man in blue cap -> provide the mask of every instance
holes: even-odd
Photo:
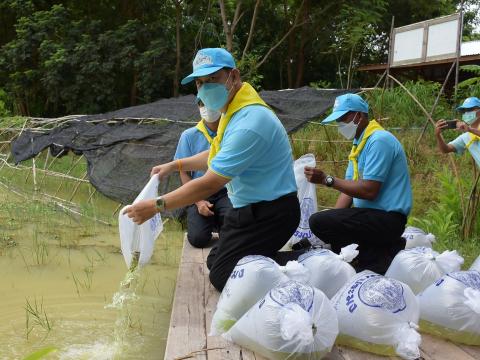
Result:
[[[182,80],[182,85],[195,80],[199,97],[207,109],[220,111],[222,115],[217,132],[209,150],[188,158],[156,166],[152,170],[152,174],[157,174],[161,177],[182,169],[186,171],[207,170],[204,175],[188,182],[179,188],[156,199],[142,201],[127,208],[124,212],[137,223],[142,223],[160,211],[178,208],[208,197],[226,186],[233,207],[226,215],[217,242],[208,256],[207,265],[210,270],[210,281],[218,290],[222,290],[238,260],[248,255],[261,255],[273,257],[281,264],[299,254],[277,254],[299,226],[300,210],[293,168],[293,157],[287,134],[282,124],[275,114],[258,95],[251,85],[242,81],[234,60],[230,53],[220,48],[200,49],[193,62],[193,73]]]
[[[333,188],[340,192],[335,209],[319,212],[312,215],[309,221],[312,232],[323,241],[331,244],[333,252],[339,253],[342,247],[355,243],[359,245],[359,253],[355,266],[357,270],[368,269],[384,275],[396,253],[405,248],[405,239],[401,238],[412,204],[411,188],[406,156],[401,144],[391,133],[385,130],[374,120],[368,119],[368,104],[357,94],[346,94],[336,98],[332,114],[322,121],[322,124],[336,123],[340,134],[349,140],[353,139],[353,146],[349,156],[349,162],[345,179],[337,178],[329,175],[317,168],[305,167],[305,175],[310,182]]]
[[[445,153],[454,152],[458,154],[463,154],[467,148],[478,166],[480,166],[480,100],[476,97],[470,97],[464,100],[462,105],[457,108],[462,114],[462,121],[455,121],[454,128],[458,131],[463,133],[447,144],[443,138],[442,131],[449,128],[449,124],[444,119],[437,121],[435,129],[435,134],[440,152]]]
[[[226,213],[232,206],[228,198],[225,186],[219,191],[206,199],[200,200],[191,205],[186,207],[187,238],[190,244],[195,247],[200,248],[207,246],[212,238],[212,231],[218,231],[222,226],[224,217]],[[181,134],[173,160],[179,160],[181,165],[181,159],[189,157],[205,151],[209,150],[211,144],[216,135],[221,114],[218,110],[211,110],[206,108],[199,98],[197,102],[201,118],[197,125],[186,130]],[[181,170],[179,173],[182,184],[184,184],[203,175],[205,171],[197,171],[189,172]]]

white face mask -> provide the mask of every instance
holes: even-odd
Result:
[[[352,121],[348,123],[339,122],[338,127],[338,132],[347,139],[349,140],[353,139],[356,133],[358,126],[358,124],[353,123],[356,119],[358,113],[357,113]]]
[[[206,122],[211,123],[215,122],[220,119],[221,113],[221,112],[217,110],[208,109],[204,106],[200,107],[199,108],[200,114],[203,120],[204,119]]]

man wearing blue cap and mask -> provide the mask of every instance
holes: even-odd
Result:
[[[282,124],[275,114],[264,102],[250,84],[241,81],[240,73],[231,54],[220,48],[200,49],[193,62],[193,73],[182,80],[182,85],[195,80],[199,97],[207,109],[220,111],[222,115],[217,132],[209,150],[188,158],[156,166],[151,172],[162,177],[180,169],[187,171],[206,170],[205,175],[190,181],[174,191],[151,200],[142,201],[127,208],[124,212],[137,223],[142,223],[158,212],[188,205],[214,194],[226,185],[233,208],[226,213],[219,235],[219,240],[212,249],[207,260],[207,265],[210,270],[210,281],[218,290],[222,290],[238,260],[248,255],[262,255],[272,257],[281,263],[299,255],[294,253],[281,255],[277,253],[294,233],[300,221],[300,210],[293,168],[293,156],[287,134]]]
[[[451,142],[447,144],[443,138],[442,131],[449,128],[448,123],[444,120],[440,120],[436,123],[435,134],[439,150],[443,153],[447,153],[454,152],[458,154],[463,154],[466,149],[469,151],[478,166],[480,166],[480,100],[476,97],[469,97],[456,109],[462,112],[462,121],[456,121],[455,125],[455,129],[463,133]]]
[[[411,188],[406,156],[400,143],[391,133],[385,130],[374,120],[368,121],[368,104],[357,94],[346,94],[336,98],[332,114],[322,121],[322,124],[337,123],[339,132],[347,139],[353,139],[353,146],[349,156],[349,162],[345,179],[332,177],[317,168],[305,167],[305,175],[310,182],[333,188],[340,192],[335,209],[319,212],[312,215],[309,221],[312,232],[324,242],[330,243],[334,252],[339,253],[342,247],[355,243],[359,245],[359,253],[355,266],[358,271],[368,269],[384,275],[394,255],[405,247],[405,239],[401,238],[412,204]]]
[[[226,188],[222,188],[221,190],[205,199],[200,200],[191,205],[186,208],[187,238],[190,244],[195,247],[200,248],[207,246],[212,238],[212,231],[217,230],[221,228],[225,214],[232,206],[228,198]],[[197,125],[186,130],[181,134],[173,160],[183,161],[181,159],[189,157],[205,151],[209,150],[211,144],[216,135],[221,114],[218,110],[211,110],[206,108],[199,98],[197,102],[201,118]],[[197,171],[189,172],[181,170],[179,173],[182,184],[184,184],[203,175],[205,171]]]

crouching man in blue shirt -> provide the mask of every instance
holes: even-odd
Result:
[[[353,140],[353,146],[349,158],[345,179],[335,178],[316,168],[305,167],[305,175],[310,182],[334,188],[340,192],[335,209],[319,212],[312,215],[309,221],[312,232],[323,241],[331,244],[333,252],[338,253],[342,247],[354,243],[359,245],[359,254],[354,265],[357,271],[368,269],[381,274],[385,273],[393,258],[399,251],[405,248],[405,239],[401,238],[412,204],[411,188],[406,156],[401,144],[390,132],[386,131],[374,120],[368,121],[368,104],[357,94],[346,94],[336,98],[332,114],[322,121],[323,124],[337,122],[339,131],[346,139]]]
[[[160,211],[173,209],[191,204],[210,196],[226,186],[233,206],[227,213],[217,241],[207,259],[210,280],[214,287],[221,291],[238,261],[246,255],[265,255],[283,263],[299,256],[292,252],[292,259],[286,254],[277,253],[295,232],[300,220],[300,210],[294,173],[292,152],[286,131],[279,119],[260,97],[250,84],[242,82],[239,71],[231,54],[222,48],[200,49],[193,62],[193,73],[182,80],[182,85],[195,80],[199,97],[208,109],[219,110],[222,114],[216,136],[212,142],[210,150],[182,160],[182,169],[186,171],[206,170],[205,174],[188,182],[179,188],[158,198],[139,202],[127,208],[124,212],[139,225]],[[152,173],[163,177],[179,169],[174,161],[153,167]]]
[[[212,231],[219,231],[222,225],[225,214],[232,206],[227,194],[226,188],[222,188],[221,190],[205,199],[200,200],[191,205],[186,208],[187,216],[187,238],[190,244],[195,247],[200,248],[207,246],[212,237]],[[182,159],[193,156],[204,151],[208,151],[217,131],[221,114],[218,110],[208,110],[201,101],[200,99],[198,103],[201,118],[200,122],[195,126],[184,131],[181,136],[174,157],[177,162],[180,177],[182,184],[204,175],[205,171],[196,171],[188,172],[181,169]]]

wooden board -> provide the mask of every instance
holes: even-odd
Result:
[[[186,359],[205,360],[266,360],[265,358],[228,342],[221,337],[208,335],[210,329],[211,319],[215,310],[219,294],[210,283],[206,263],[206,258],[210,249],[198,249],[191,247],[185,237],[185,240],[178,275],[164,360],[182,360]],[[480,347],[458,345],[427,334],[422,334],[421,355],[424,360],[480,360]],[[385,357],[363,352],[353,349],[341,346],[335,348],[324,358],[328,360],[368,360],[401,359],[397,357]]]
[[[465,360],[472,360],[479,359],[468,354],[464,349],[453,343],[428,334],[422,333],[422,342],[421,347],[424,352],[432,359],[439,360],[456,360],[460,359]]]
[[[206,331],[204,299],[204,288],[203,257],[197,257],[197,251],[189,245],[184,245],[181,262],[179,268],[175,293],[165,353],[165,359],[172,360],[202,349],[206,348]],[[188,359],[207,359],[205,352],[201,352]]]

